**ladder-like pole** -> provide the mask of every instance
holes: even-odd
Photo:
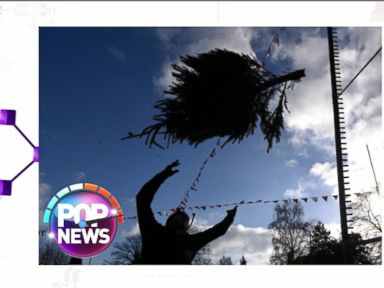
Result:
[[[328,36],[329,51],[330,69],[333,105],[334,123],[336,154],[336,158],[338,181],[339,201],[340,219],[344,257],[344,261],[347,262],[347,253],[346,248],[348,244],[348,233],[346,200],[345,189],[346,191],[345,185],[350,183],[345,182],[345,173],[348,172],[347,168],[348,166],[346,156],[348,155],[344,152],[346,149],[345,125],[345,118],[343,104],[340,93],[341,91],[341,82],[338,56],[339,48],[337,44],[336,32],[334,28],[327,28]]]

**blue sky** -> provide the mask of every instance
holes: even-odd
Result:
[[[324,28],[288,28],[280,31],[280,45],[273,45],[270,57],[266,56],[269,45],[278,28],[40,28],[40,72],[40,205],[42,210],[51,196],[63,187],[76,182],[89,181],[106,187],[117,197],[124,208],[125,215],[135,215],[134,197],[142,185],[167,164],[176,159],[181,161],[180,172],[166,182],[156,196],[152,208],[160,210],[176,206],[196,175],[202,163],[208,156],[216,140],[207,141],[196,148],[183,144],[175,144],[165,151],[155,148],[149,149],[141,139],[119,141],[129,131],[137,132],[152,123],[152,117],[156,112],[152,103],[164,97],[163,91],[170,82],[170,63],[178,62],[178,57],[187,53],[199,53],[215,48],[223,48],[255,55],[259,59],[265,59],[268,69],[278,73],[290,69],[306,69],[307,76],[288,96],[290,114],[286,115],[286,129],[279,143],[267,154],[267,144],[259,133],[238,144],[229,145],[218,151],[217,156],[209,162],[202,176],[198,191],[191,193],[190,205],[216,204],[246,200],[274,200],[289,197],[329,195],[335,192],[335,174],[333,144],[332,110],[327,59],[326,33]],[[362,121],[369,121],[372,148],[375,155],[377,130],[378,112],[374,109],[381,87],[375,80],[381,72],[377,60],[379,74],[367,69],[368,76],[351,88],[350,103],[345,112],[350,115],[351,145],[357,174],[367,170],[357,156],[361,154],[360,140]],[[372,53],[381,39],[379,29],[340,29],[341,57],[344,57],[346,79],[350,78]],[[273,204],[241,206],[234,223],[240,235],[247,229],[265,229],[272,220]],[[336,228],[339,220],[338,202],[331,200],[326,202],[304,204],[307,219],[318,219]],[[212,225],[225,216],[225,208],[197,213],[197,221],[202,225]],[[117,240],[127,234],[135,226],[135,221],[127,221],[121,227]],[[355,189],[360,190],[371,185],[357,183]],[[362,97],[360,91],[369,86],[373,88]],[[361,115],[356,112],[356,107],[364,111]],[[165,217],[158,216],[159,221],[165,221]],[[106,258],[107,251],[99,259]],[[271,247],[262,247],[266,251]]]

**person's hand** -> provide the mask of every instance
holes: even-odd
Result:
[[[180,164],[179,160],[177,160],[168,165],[166,167],[162,172],[162,173],[166,178],[170,177],[175,174],[179,172],[179,170],[175,169],[173,168],[175,168],[180,165]]]
[[[227,217],[231,217],[229,218],[234,219],[237,211],[237,207],[239,206],[235,206],[233,209],[227,210]]]

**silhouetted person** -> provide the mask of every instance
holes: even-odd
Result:
[[[237,207],[227,211],[227,215],[222,221],[211,228],[199,233],[193,234],[188,234],[189,222],[189,217],[185,212],[178,210],[167,219],[165,227],[156,221],[154,214],[151,208],[151,203],[155,194],[163,182],[168,178],[178,172],[178,170],[172,170],[180,164],[178,160],[169,165],[162,171],[156,175],[142,187],[136,197],[138,221],[142,239],[142,250],[141,257],[137,264],[191,264],[197,252],[208,243],[225,234],[228,229],[233,222],[237,209]]]

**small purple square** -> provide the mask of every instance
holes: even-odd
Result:
[[[14,110],[0,110],[0,125],[15,125],[16,117],[16,111]]]
[[[34,150],[33,161],[34,162],[39,162],[39,147],[34,147],[33,150]]]
[[[0,180],[0,196],[10,196],[11,194],[12,186],[12,182],[8,180]]]

